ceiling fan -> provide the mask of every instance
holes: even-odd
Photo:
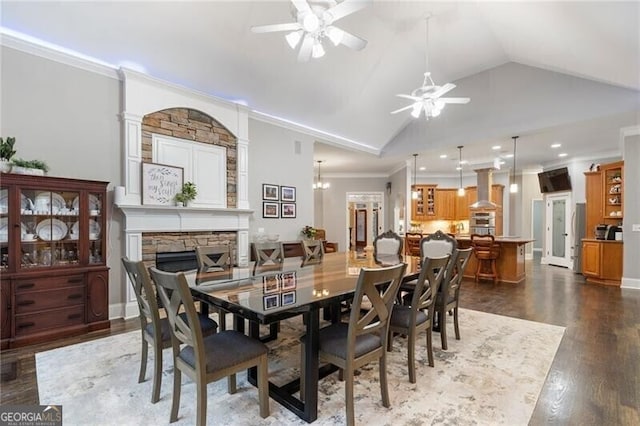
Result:
[[[296,22],[258,26],[251,27],[251,31],[255,33],[290,31],[284,38],[292,49],[298,48],[298,61],[303,62],[308,61],[310,57],[317,58],[324,56],[325,52],[322,42],[326,37],[336,46],[341,44],[356,50],[362,50],[368,42],[333,25],[336,21],[369,5],[373,0],[345,0],[339,3],[335,0],[291,0],[293,5],[292,14]]]
[[[439,86],[435,84],[428,70],[424,75],[422,86],[412,91],[410,95],[404,94],[397,94],[396,96],[406,99],[413,100],[412,104],[391,112],[392,115],[412,108],[411,114],[414,118],[418,118],[424,109],[426,119],[439,116],[446,104],[465,104],[471,101],[469,97],[441,97],[456,87],[455,84],[449,83]],[[428,26],[429,16],[426,17],[426,69],[429,70],[428,55]]]

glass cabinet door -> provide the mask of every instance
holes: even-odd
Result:
[[[89,210],[88,214],[89,220],[89,264],[104,264],[105,260],[103,255],[104,251],[104,239],[103,235],[106,230],[102,229],[105,223],[103,215],[104,201],[102,193],[90,193],[88,197]]]
[[[9,239],[9,219],[8,215],[9,209],[9,202],[8,189],[5,187],[0,187],[0,271],[4,271],[7,270],[9,263],[9,247],[8,243]]]
[[[20,217],[21,253],[20,268],[35,268],[62,267],[78,264],[79,234],[79,193],[70,191],[45,191],[34,189],[23,189],[20,194],[22,202]]]

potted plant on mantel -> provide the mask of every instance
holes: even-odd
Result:
[[[14,159],[12,162],[12,173],[20,174],[35,175],[39,175],[41,176],[47,173],[49,169],[47,165],[44,161],[39,160],[35,160]]]
[[[11,169],[11,158],[15,155],[16,151],[14,149],[15,137],[7,137],[6,141],[0,137],[0,172],[8,173]]]
[[[185,182],[182,186],[181,191],[176,194],[175,198],[177,205],[185,206],[189,205],[191,201],[195,199],[197,195],[197,191],[195,183],[190,182]]]

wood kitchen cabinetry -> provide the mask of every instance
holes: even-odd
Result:
[[[435,194],[435,218],[438,220],[456,220],[457,218],[456,212],[457,206],[457,189],[436,189]]]
[[[617,162],[601,166],[603,183],[603,214],[602,218],[604,223],[611,225],[619,225],[623,219],[624,192],[623,171],[623,162]]]
[[[603,204],[602,173],[599,171],[595,172],[585,172],[586,209],[585,226],[585,236],[592,239],[595,238],[595,231],[596,225],[602,223],[603,211]]]
[[[457,188],[439,188],[435,185],[415,185],[411,190],[417,190],[418,198],[412,200],[412,221],[443,220],[459,221],[469,220],[470,214],[470,205],[477,201],[477,187],[469,187],[465,188],[465,195],[461,197],[457,195]],[[500,207],[503,203],[504,185],[496,184],[491,187],[491,200]]]
[[[107,234],[106,229],[106,182],[12,174],[2,174],[0,189],[0,242],[2,282],[0,308],[2,348],[15,347],[109,327],[108,312],[108,269],[106,265]]]
[[[417,221],[434,220],[436,213],[436,185],[414,185],[411,190],[417,192],[417,199],[412,199],[412,220]]]
[[[622,266],[623,246],[622,241],[587,239],[582,239],[582,273],[588,282],[609,285],[620,285],[622,274]]]

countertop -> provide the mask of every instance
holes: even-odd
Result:
[[[518,236],[494,236],[495,242],[502,243],[515,243],[522,244],[532,242],[536,239],[522,237]],[[460,234],[455,236],[456,239],[462,241],[470,241],[470,234]]]
[[[589,242],[608,243],[623,243],[623,240],[607,240],[591,238],[583,238],[582,241],[585,242]]]

